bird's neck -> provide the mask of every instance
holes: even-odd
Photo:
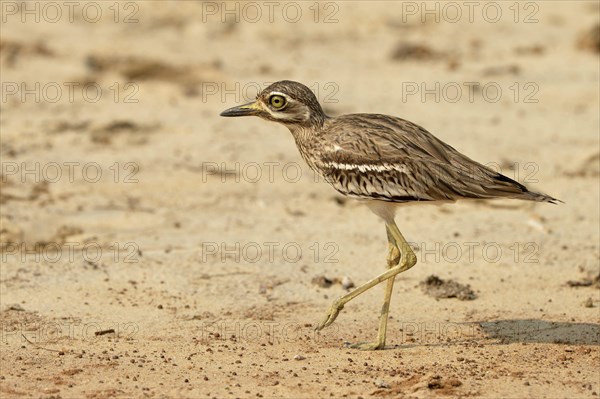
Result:
[[[302,127],[302,126],[295,125],[293,126],[287,126],[291,133],[295,141],[298,150],[304,160],[315,173],[320,174],[319,170],[314,163],[314,155],[317,150],[318,146],[320,130],[319,131],[309,128]]]
[[[291,125],[285,125],[290,131],[295,140],[299,145],[304,144],[310,142],[310,139],[315,136],[316,132],[314,129],[296,124]]]
[[[323,114],[316,117],[312,117],[308,119],[305,123],[295,123],[285,124],[292,134],[297,144],[306,144],[312,142],[316,137],[320,136],[323,130],[326,120],[331,118]]]

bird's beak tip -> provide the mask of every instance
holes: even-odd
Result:
[[[230,108],[220,113],[220,116],[224,117],[228,117],[247,116],[255,115],[262,109],[254,102]]]

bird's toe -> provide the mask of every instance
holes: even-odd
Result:
[[[336,301],[329,309],[326,315],[323,319],[315,328],[316,331],[319,331],[333,323],[339,314],[339,312],[343,309],[343,305],[339,305]]]
[[[385,345],[384,343],[380,342],[360,342],[362,343],[358,343],[351,345],[350,344],[350,348],[367,351],[368,350],[379,350],[384,349]]]

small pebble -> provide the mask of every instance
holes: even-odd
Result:
[[[355,287],[355,285],[353,281],[347,276],[343,276],[341,284],[344,289],[349,289]]]
[[[299,361],[304,360],[305,358],[305,356],[298,354],[294,356],[293,359]]]
[[[383,380],[377,380],[375,383],[375,384],[378,388],[382,388],[386,389],[390,388],[390,384]]]

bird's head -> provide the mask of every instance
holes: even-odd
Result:
[[[321,107],[316,97],[310,89],[304,85],[300,83],[292,81],[284,80],[272,84],[263,90],[253,102],[228,109],[219,114],[226,117],[249,116],[257,116],[267,120],[278,122],[284,124],[293,130],[297,127],[313,128],[322,126],[327,117]]]

